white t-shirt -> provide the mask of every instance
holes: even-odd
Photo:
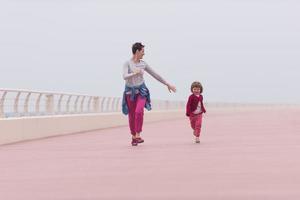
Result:
[[[135,63],[131,60],[130,60],[126,62],[125,63],[123,67],[123,77],[125,81],[125,84],[130,87],[134,86],[138,86],[144,83],[143,73],[139,73],[137,74],[133,73],[136,68],[141,69],[145,71],[151,75],[153,77],[165,85],[167,85],[167,82],[158,74],[145,62],[141,60],[140,61],[139,63]]]
[[[192,113],[194,114],[198,114],[202,112],[201,106],[201,102],[200,100],[197,106],[197,109]],[[196,95],[198,97],[201,95]]]

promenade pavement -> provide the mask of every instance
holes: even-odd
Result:
[[[184,116],[177,120],[146,123],[142,135],[146,142],[134,148],[130,144],[130,138],[128,127],[119,127],[88,132],[0,146],[0,200],[7,200],[137,200],[154,200],[158,199],[183,200],[194,200],[198,199],[209,200],[277,200],[281,199],[290,200],[300,200],[300,109],[294,108],[258,108],[248,109],[209,109],[203,120],[203,126],[200,144],[195,144],[188,119]]]

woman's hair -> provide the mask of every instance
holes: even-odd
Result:
[[[197,81],[194,81],[191,85],[191,92],[193,92],[193,88],[200,88],[200,93],[204,92],[203,91],[203,87],[201,83]]]
[[[132,53],[135,54],[137,50],[141,51],[144,47],[144,45],[142,43],[138,42],[137,42],[133,44],[132,47]]]

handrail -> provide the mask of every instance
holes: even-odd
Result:
[[[59,92],[39,91],[23,89],[14,89],[0,88],[0,118],[17,117],[42,116],[47,115],[79,114],[96,113],[117,112],[121,112],[122,100],[120,97],[106,97],[81,94]],[[153,110],[159,110],[184,109],[184,103],[179,101],[152,100]]]

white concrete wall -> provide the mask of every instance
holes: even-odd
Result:
[[[103,113],[101,114],[71,115],[51,116],[47,116],[16,118],[10,118],[0,119],[0,145],[5,144],[23,141],[54,136],[75,133],[93,130],[119,126],[128,126],[128,117],[118,113]],[[172,119],[181,118],[185,117],[184,111],[180,110],[176,110],[172,111],[157,111],[145,112],[144,122],[149,122]]]

